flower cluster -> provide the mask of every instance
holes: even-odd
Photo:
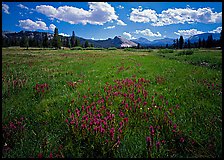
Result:
[[[49,85],[46,83],[42,84],[37,84],[32,88],[35,90],[36,94],[40,94],[40,95],[44,94],[48,89],[49,91]]]
[[[23,117],[19,118],[21,119],[14,119],[14,121],[10,121],[8,124],[2,125],[2,130],[3,134],[2,132],[3,138],[3,154],[8,151],[12,149],[16,141],[17,141],[23,138],[23,136],[22,134],[24,130],[24,126],[26,125],[25,121]]]

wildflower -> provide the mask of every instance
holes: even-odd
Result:
[[[68,119],[66,119],[65,122],[68,123]]]
[[[151,146],[151,139],[148,135],[148,137],[146,137],[147,147]]]
[[[180,139],[181,144],[182,143],[184,142],[184,138],[182,136]]]
[[[69,123],[72,125],[76,122],[73,120]]]
[[[154,136],[154,130],[153,126],[150,126],[150,131],[152,136]]]
[[[43,158],[43,157],[42,153],[39,153],[38,156],[38,158]]]
[[[51,151],[49,157],[49,158],[53,158],[53,155]]]
[[[120,110],[119,116],[122,117],[124,116],[124,113],[121,111]]]
[[[164,144],[165,144],[165,140],[160,141]]]
[[[123,119],[125,123],[128,123],[128,117],[126,117]]]
[[[118,130],[121,135],[122,133],[122,129],[120,127]]]
[[[176,130],[177,125],[175,123],[173,126],[174,131],[175,130]]]
[[[158,152],[160,148],[160,143],[159,140],[156,144],[157,150]]]
[[[68,113],[72,112],[70,111],[72,110],[68,109]]]

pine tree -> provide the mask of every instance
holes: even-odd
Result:
[[[46,32],[44,35],[43,44],[44,49],[45,48],[48,48],[49,46],[48,37]]]
[[[75,47],[76,46],[75,43],[75,34],[73,30],[71,40],[71,47]]]
[[[177,37],[176,44],[176,49],[180,48],[179,47],[179,42]]]
[[[75,46],[80,46],[80,42],[79,39],[76,38],[75,42]]]
[[[201,38],[199,38],[198,44],[198,48],[201,48]]]
[[[183,49],[184,40],[182,35],[181,37],[180,35],[179,44],[179,48],[182,49]]]
[[[206,46],[206,42],[204,38],[203,37],[202,43],[202,47],[205,48]]]
[[[84,47],[86,48],[90,46],[89,45],[88,41],[85,41]]]
[[[140,49],[140,44],[138,42],[137,47],[137,49]]]
[[[55,28],[53,40],[53,45],[52,43],[53,47],[55,47],[57,50],[59,48],[60,50],[61,46],[61,43],[60,38],[58,34],[58,28]]]
[[[188,48],[191,48],[191,44],[189,38],[188,41]]]

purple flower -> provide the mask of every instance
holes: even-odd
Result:
[[[182,136],[180,139],[181,144],[182,143],[184,142],[184,138]]]

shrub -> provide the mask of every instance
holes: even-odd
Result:
[[[71,50],[83,50],[83,48],[81,47],[75,47],[71,48]]]
[[[164,54],[168,53],[172,53],[175,52],[171,49],[161,49],[157,52]]]
[[[176,56],[185,55],[191,55],[195,52],[192,50],[183,50],[185,51],[181,51],[176,54]]]
[[[109,47],[108,50],[117,50],[117,48],[115,47]]]

